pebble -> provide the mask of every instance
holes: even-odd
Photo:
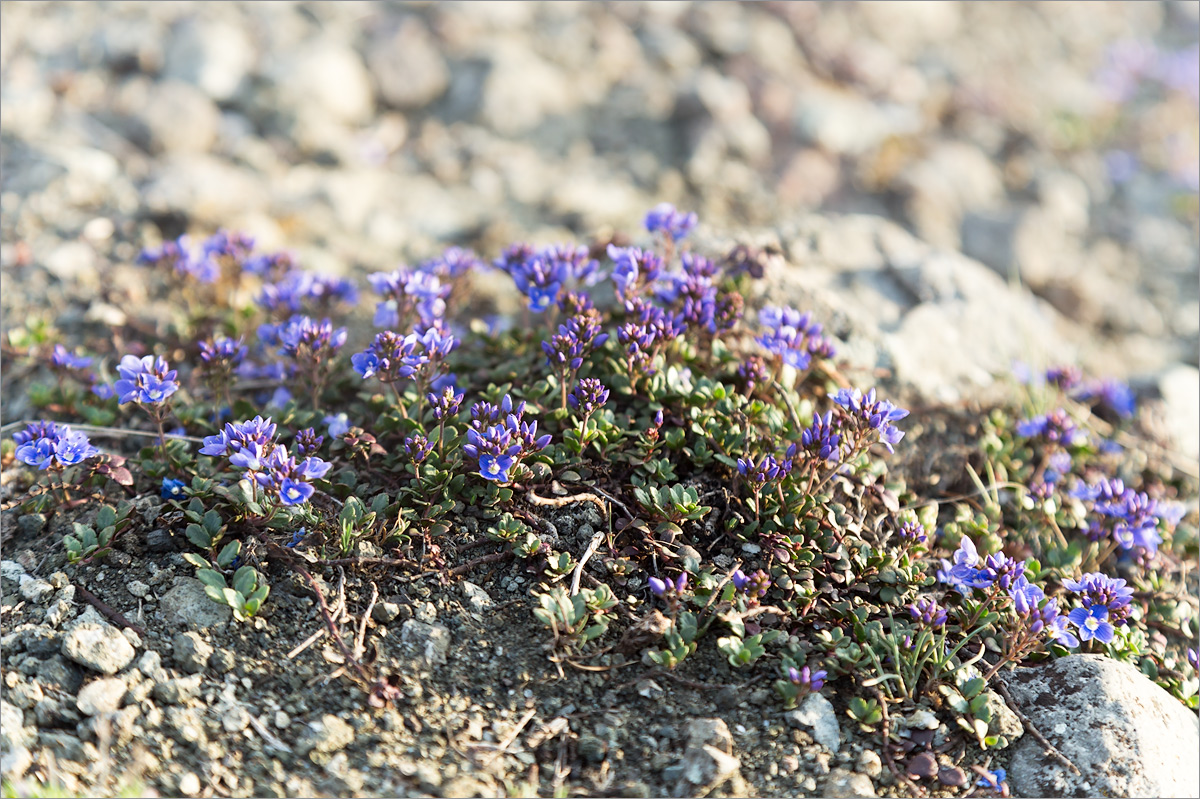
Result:
[[[229,649],[217,648],[210,655],[208,659],[208,666],[218,674],[224,674],[230,671],[236,663],[236,657]]]
[[[165,704],[172,705],[179,705],[199,695],[201,683],[201,674],[193,674],[192,676],[156,681],[153,687],[153,693],[154,697]]]
[[[126,584],[126,588],[130,594],[136,598],[145,598],[149,592],[150,588],[146,583],[136,579],[130,581]]]
[[[833,706],[825,697],[818,693],[808,694],[798,709],[786,713],[784,717],[790,727],[805,727],[810,730],[814,740],[832,753],[836,753],[841,746],[841,730]]]
[[[250,715],[246,708],[240,705],[236,705],[226,710],[222,715],[221,722],[223,727],[226,731],[231,733],[240,731],[246,728],[250,723]]]
[[[26,575],[20,582],[20,593],[27,600],[34,603],[39,604],[53,594],[54,590],[51,584],[45,580],[33,578]]]
[[[25,535],[35,535],[41,532],[45,528],[47,521],[46,515],[39,513],[25,514],[18,517],[17,522],[19,531]]]
[[[102,678],[88,683],[80,691],[77,697],[76,703],[80,712],[87,716],[92,716],[117,710],[121,707],[122,700],[127,690],[126,682],[119,678]]]
[[[372,611],[372,618],[377,622],[383,624],[387,624],[396,619],[400,612],[400,606],[396,603],[387,601],[377,602]]]
[[[202,786],[199,777],[190,771],[180,777],[178,786],[180,794],[184,796],[195,796],[199,794]]]
[[[62,653],[71,660],[90,669],[106,674],[114,674],[129,664],[135,656],[135,649],[120,631],[113,626],[90,623],[81,623],[64,635],[62,646]]]
[[[297,743],[297,748],[302,755],[315,751],[321,753],[331,753],[341,750],[350,744],[354,738],[354,730],[349,724],[337,716],[326,714],[319,720],[310,722]]]
[[[172,656],[175,663],[182,671],[192,674],[202,671],[208,663],[215,649],[196,632],[187,632],[175,635],[172,644]]]

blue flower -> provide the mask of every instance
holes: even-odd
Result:
[[[670,236],[674,241],[678,241],[686,237],[696,225],[698,221],[697,215],[693,212],[685,214],[681,213],[672,205],[664,202],[654,207],[646,216],[644,222],[646,229],[652,233],[660,231]]]
[[[330,437],[335,439],[341,437],[350,429],[351,425],[347,414],[343,413],[335,415],[327,415],[323,417],[323,423],[327,425],[327,432]]]
[[[306,528],[302,527],[293,533],[292,537],[289,542],[285,544],[285,547],[294,549],[297,545],[301,543],[306,534]]]
[[[16,457],[23,462],[40,470],[49,469],[55,454],[55,442],[47,438],[41,438],[19,445],[16,451]]]
[[[907,417],[910,411],[896,406],[888,400],[877,399],[875,389],[870,389],[865,395],[858,389],[842,388],[833,397],[834,402],[848,410],[848,419],[862,431],[874,430],[889,452],[894,452],[893,446],[903,438],[904,432],[897,429],[891,423]]]
[[[1093,572],[1082,576],[1079,580],[1065,579],[1063,583],[1064,587],[1081,595],[1081,600],[1084,608],[1103,607],[1108,611],[1108,620],[1116,624],[1124,624],[1129,614],[1133,592],[1124,579],[1111,577],[1098,572]]]
[[[24,463],[42,470],[53,467],[60,468],[77,464],[99,454],[99,450],[92,446],[84,433],[71,430],[69,426],[60,426],[48,421],[40,421],[28,424],[25,430],[14,434],[13,439],[17,446],[15,456]]]
[[[995,769],[988,772],[986,776],[980,778],[977,782],[977,787],[987,787],[997,791],[1001,791],[1001,784],[1006,781],[1006,770],[1000,766]]]
[[[84,433],[70,430],[65,426],[61,431],[60,437],[55,446],[55,455],[60,464],[67,466],[77,464],[98,454],[98,449],[91,445],[87,437]]]
[[[291,478],[285,478],[280,482],[279,489],[280,502],[285,505],[294,505],[303,504],[312,496],[315,490],[313,486],[305,482],[292,480]]]
[[[670,577],[664,580],[657,577],[651,577],[648,582],[651,590],[655,595],[661,597],[669,593],[680,594],[686,589],[688,582],[688,576],[686,572],[682,572],[673,580]]]
[[[794,684],[802,687],[813,693],[818,692],[823,688],[827,675],[826,670],[819,670],[813,671],[807,665],[800,669],[793,667],[789,667],[788,672],[789,681]]]
[[[115,392],[119,395],[119,403],[124,404],[131,401],[143,404],[157,404],[163,402],[178,390],[177,372],[170,369],[164,358],[147,355],[140,359],[132,355],[126,355],[121,360],[117,368],[121,378],[114,383]]]
[[[67,350],[60,344],[55,344],[51,360],[54,365],[66,369],[86,369],[92,362],[92,358],[83,356],[77,356]]]
[[[179,499],[185,496],[185,489],[187,484],[182,480],[163,477],[161,488],[161,497],[164,499]]]
[[[496,455],[481,453],[478,458],[479,466],[479,474],[486,479],[503,483],[508,481],[508,471],[514,464],[513,458],[507,455]]]
[[[1069,613],[1068,618],[1076,627],[1079,631],[1079,640],[1086,641],[1095,639],[1106,645],[1113,640],[1115,633],[1115,627],[1108,621],[1108,609],[1103,605],[1094,605],[1090,608],[1075,608]]]

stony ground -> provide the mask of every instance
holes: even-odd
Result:
[[[1180,3],[1022,4],[973,3],[526,5],[7,3],[0,7],[0,258],[4,331],[44,318],[88,351],[115,360],[128,341],[151,343],[176,310],[133,258],[141,245],[190,230],[247,229],[266,247],[291,247],[309,269],[358,276],[462,243],[490,256],[515,237],[547,241],[636,229],[646,208],[663,199],[701,213],[701,249],[740,241],[773,247],[771,298],[813,308],[841,341],[851,375],[883,382],[915,410],[901,470],[936,491],[950,483],[977,407],[1007,392],[993,377],[1023,362],[1078,361],[1094,373],[1131,378],[1147,411],[1139,435],[1182,474],[1195,476],[1200,430],[1196,87],[1167,69],[1196,51],[1200,4]],[[712,651],[667,676],[614,652],[585,664],[552,663],[524,592],[530,577],[511,565],[474,571],[469,582],[401,581],[383,571],[326,569],[322,580],[345,628],[398,684],[405,698],[386,712],[368,708],[325,637],[292,654],[323,626],[306,583],[281,571],[260,621],[233,623],[199,591],[177,541],[180,524],[154,499],[141,500],[139,521],[105,565],[67,566],[59,542],[72,514],[23,518],[12,510],[29,477],[6,464],[3,473],[3,772],[50,777],[81,794],[143,791],[192,795],[660,795],[854,795],[897,790],[872,738],[855,732],[836,697],[785,715],[764,682],[750,684]],[[17,364],[4,341],[4,424],[31,417],[25,386],[46,375]],[[601,519],[582,503],[551,519],[579,556]],[[118,632],[82,593],[87,591],[141,630]],[[942,751],[947,767],[969,769],[979,752]]]

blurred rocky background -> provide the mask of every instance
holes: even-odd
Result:
[[[41,312],[91,351],[105,353],[107,327],[150,312],[144,270],[131,264],[141,246],[186,232],[204,235],[220,227],[247,230],[266,248],[293,248],[307,269],[357,275],[430,256],[449,243],[471,245],[487,258],[512,239],[586,238],[619,229],[636,234],[646,208],[664,199],[701,215],[703,241],[722,242],[741,234],[775,245],[794,268],[771,291],[823,307],[852,355],[938,394],[944,384],[981,385],[1032,349],[1134,381],[1194,417],[1199,414],[1198,122],[1200,2],[959,3],[945,2],[732,3],[6,2],[0,9],[3,324],[6,330]]]

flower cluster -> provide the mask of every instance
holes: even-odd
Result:
[[[849,425],[858,434],[860,445],[867,440],[863,437],[872,431],[876,433],[879,441],[891,452],[895,452],[893,448],[905,435],[891,423],[909,416],[909,411],[896,406],[888,400],[877,399],[875,389],[870,389],[865,396],[859,389],[842,388],[834,396],[832,400],[847,411],[844,415]]]
[[[663,267],[662,259],[653,251],[632,247],[621,248],[609,243],[606,254],[615,264],[611,275],[618,300],[623,304],[639,294],[642,288],[657,281],[661,275]]]
[[[963,536],[959,548],[954,554],[954,562],[950,563],[943,559],[937,575],[938,580],[951,586],[966,596],[972,589],[985,589],[995,586],[1003,590],[1009,590],[1016,581],[1023,578],[1025,567],[1025,561],[1018,561],[1001,553],[990,554],[984,559],[981,566],[977,550],[970,538]]]
[[[526,402],[521,402],[515,406],[510,395],[506,394],[499,406],[486,402],[479,402],[472,406],[470,427],[467,431],[468,442],[463,448],[464,453],[477,461],[479,475],[485,479],[501,483],[510,481],[509,472],[526,457],[546,447],[550,443],[551,435],[537,436],[537,421],[524,421]]]
[[[221,277],[221,260],[227,260],[241,268],[249,257],[254,245],[253,238],[241,233],[220,230],[205,240],[198,249],[192,249],[189,236],[184,235],[174,240],[165,242],[157,248],[145,248],[139,255],[137,262],[144,265],[172,267],[178,274],[189,276],[203,283],[214,283]]]
[[[632,379],[642,375],[649,376],[655,373],[654,361],[658,353],[670,342],[682,334],[686,329],[681,318],[639,298],[626,302],[627,319],[618,329],[618,340],[625,352],[627,372]]]
[[[243,477],[275,497],[284,505],[297,505],[308,501],[314,492],[313,481],[324,477],[331,468],[330,464],[317,457],[307,456],[299,460],[289,454],[287,447],[276,441],[276,424],[260,416],[240,423],[229,423],[217,434],[205,438],[199,453],[214,456],[226,456],[233,467],[245,469]]]
[[[567,245],[553,245],[535,249],[526,244],[518,244],[507,247],[493,265],[510,276],[520,292],[526,296],[529,309],[537,313],[541,313],[557,303],[561,292],[572,282],[593,285],[600,277],[597,260],[591,259],[587,247]]]
[[[352,307],[358,300],[358,290],[354,283],[344,278],[296,270],[286,273],[279,281],[265,284],[256,298],[257,305],[271,312],[281,311],[290,314],[301,311],[308,306],[317,311],[329,312],[338,301]]]
[[[822,325],[812,320],[810,312],[801,313],[792,308],[765,307],[759,311],[758,320],[765,331],[755,339],[782,363],[801,371],[808,369],[813,357],[829,358],[836,354],[831,341],[822,335],[823,329]]]
[[[645,228],[652,233],[660,232],[676,242],[686,237],[698,223],[697,213],[691,212],[686,214],[679,212],[673,205],[664,202],[654,207],[646,216],[644,222]]]
[[[1086,437],[1085,433],[1077,427],[1065,410],[1060,408],[1050,413],[1036,416],[1017,423],[1016,430],[1019,435],[1029,438],[1037,438],[1048,444],[1066,447],[1072,447],[1081,444]]]
[[[901,540],[908,544],[912,544],[919,545],[927,543],[928,537],[924,526],[918,522],[914,521],[906,521],[898,528],[897,533]]]
[[[57,368],[70,371],[74,371],[87,369],[91,364],[93,359],[89,357],[76,355],[68,351],[60,344],[56,344],[53,349],[51,360],[52,365]]]
[[[547,364],[559,372],[565,384],[567,380],[567,375],[576,373],[583,364],[585,358],[596,348],[604,344],[608,339],[608,334],[603,332],[599,315],[594,309],[585,307],[558,326],[557,332],[547,341],[542,342],[542,348],[547,357]]]
[[[947,611],[939,606],[936,600],[931,597],[923,597],[910,604],[907,609],[914,620],[924,625],[934,627],[943,627],[947,620]]]
[[[280,354],[300,362],[314,361],[331,356],[345,344],[347,333],[345,328],[334,328],[330,320],[326,318],[318,322],[307,316],[297,315],[279,327],[277,332],[280,349]]]
[[[1083,608],[1090,610],[1096,607],[1103,607],[1109,620],[1116,624],[1125,624],[1129,616],[1133,592],[1124,579],[1111,577],[1099,572],[1084,574],[1079,580],[1065,579],[1063,583],[1064,587],[1079,594]]]
[[[147,405],[157,405],[164,402],[179,389],[176,370],[171,370],[165,359],[148,355],[141,358],[131,355],[125,355],[116,367],[121,378],[115,382],[114,388],[121,404],[132,402]]]
[[[663,579],[656,577],[651,577],[648,582],[650,590],[655,595],[661,597],[681,595],[686,588],[688,583],[688,574],[682,571],[673,581],[671,578]]]
[[[579,381],[578,385],[572,390],[568,398],[569,405],[580,413],[581,417],[588,418],[606,403],[609,397],[609,391],[597,378],[586,378]]]
[[[1072,492],[1072,496],[1092,504],[1093,517],[1085,533],[1093,540],[1110,539],[1124,550],[1138,550],[1153,556],[1162,540],[1158,528],[1161,519],[1171,528],[1177,523],[1183,510],[1182,506],[1163,505],[1146,494],[1127,488],[1119,478],[1105,478],[1092,485],[1080,483]]]
[[[814,413],[812,425],[802,431],[800,445],[808,453],[817,459],[832,463],[840,462],[842,455],[841,443],[842,437],[838,431],[841,423],[833,420],[832,411],[827,411],[824,416]]]
[[[436,272],[403,266],[391,272],[370,274],[368,279],[375,291],[384,298],[377,306],[374,321],[376,327],[407,329],[417,322],[425,326],[433,325],[445,315],[446,307],[445,298],[450,294],[450,286],[444,284]]]
[[[1043,634],[1067,648],[1073,648],[1079,645],[1079,639],[1067,629],[1068,618],[1060,615],[1056,599],[1046,597],[1043,591],[1035,584],[1029,582],[1025,576],[1021,575],[1010,585],[1009,594],[1013,601],[1015,611],[1023,623],[1025,632],[1036,639]]]
[[[72,431],[69,426],[47,421],[39,421],[28,424],[25,430],[14,433],[13,440],[16,445],[16,459],[40,470],[59,470],[82,462],[99,454],[99,450],[90,444],[88,437],[80,431]]]
[[[765,455],[755,463],[754,458],[742,457],[737,460],[737,468],[740,475],[745,478],[754,486],[761,486],[766,483],[783,479],[790,473],[794,463],[793,459],[796,452],[796,444],[791,444],[783,458],[778,458],[770,454]]]
[[[772,582],[769,576],[764,570],[760,569],[749,575],[747,575],[740,568],[734,572],[731,579],[736,589],[752,600],[757,600],[765,596]]]
[[[790,682],[804,689],[809,693],[819,692],[824,686],[828,675],[826,670],[812,670],[807,665],[799,669],[792,667],[788,667],[788,678]]]

